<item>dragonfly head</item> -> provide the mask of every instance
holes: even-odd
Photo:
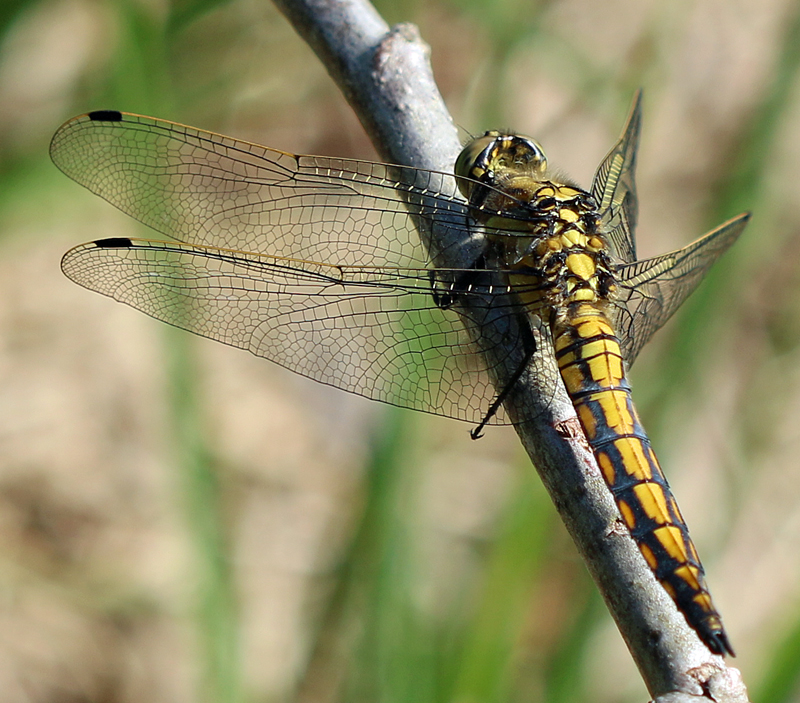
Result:
[[[470,199],[475,182],[500,188],[510,177],[525,176],[538,180],[543,179],[547,166],[547,161],[541,146],[532,138],[491,130],[467,143],[457,158],[454,171],[458,179],[458,186],[464,196]]]

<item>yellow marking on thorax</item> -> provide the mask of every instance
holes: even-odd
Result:
[[[554,238],[550,238],[542,242],[543,246],[543,250],[541,253],[543,256],[547,251],[558,252],[564,248],[562,242],[558,239]]]
[[[561,185],[557,189],[557,193],[561,198],[566,200],[571,199],[579,195],[581,191],[575,189],[569,186]]]
[[[573,209],[569,208],[561,208],[558,213],[560,219],[566,222],[571,224],[576,222],[579,220],[579,216],[577,212]]]
[[[584,233],[576,229],[568,229],[559,236],[562,241],[562,246],[565,248],[577,247],[582,249],[586,247],[588,239]]]
[[[583,288],[573,291],[570,295],[570,302],[596,302],[598,297],[596,293],[590,288]]]
[[[572,253],[567,256],[566,263],[567,268],[571,273],[584,281],[588,281],[596,274],[596,266],[592,257],[584,253]]]

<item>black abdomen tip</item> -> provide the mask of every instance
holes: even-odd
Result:
[[[89,119],[93,121],[107,121],[116,122],[122,120],[122,113],[118,111],[108,110],[99,110],[88,113]]]

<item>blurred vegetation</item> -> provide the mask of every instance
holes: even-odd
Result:
[[[290,403],[243,434],[255,460],[223,432],[249,411],[235,408],[246,396],[220,401],[214,390],[224,376],[206,345],[165,328],[152,350],[145,339],[156,323],[120,322],[82,290],[63,307],[56,252],[93,236],[83,230],[106,226],[106,210],[55,171],[47,159],[47,141],[59,123],[76,113],[105,107],[156,115],[297,151],[368,157],[371,148],[315,58],[272,7],[255,0],[16,0],[0,9],[0,222],[3,226],[3,431],[6,457],[0,471],[0,515],[10,537],[2,556],[8,637],[2,648],[9,701],[453,701],[645,700],[646,693],[538,480],[507,431],[496,430],[475,446],[459,424],[370,406],[365,419],[347,403],[277,376],[262,387],[257,366],[242,366],[254,388],[296,389],[310,429],[295,440],[281,418],[294,416]],[[617,135],[634,87],[645,86],[644,142],[639,164],[643,218],[639,247],[675,248],[744,208],[757,213],[747,235],[638,365],[634,393],[696,536],[754,701],[800,701],[800,561],[799,405],[800,273],[797,68],[800,13],[796,2],[776,3],[746,15],[700,0],[669,5],[619,1],[612,12],[589,2],[382,2],[377,6],[389,21],[416,21],[433,49],[434,69],[458,123],[470,131],[511,125],[537,136],[584,183]],[[94,412],[49,453],[31,452],[31,439],[77,421],[58,398],[63,384]],[[314,540],[281,517],[292,503],[325,506]],[[27,370],[36,361],[70,353],[53,341],[78,338],[68,370],[85,374],[71,386],[48,365]],[[135,358],[91,349],[103,337],[120,336]],[[118,483],[119,503],[96,497],[106,474]],[[42,408],[29,416],[25,398],[42,384]],[[251,576],[271,559],[286,569],[283,575]],[[296,535],[276,547],[264,524]],[[294,460],[272,452],[282,445],[309,452]],[[335,469],[318,470],[315,457],[334,458]],[[164,555],[148,557],[151,532]],[[262,524],[257,515],[268,507],[277,517]],[[101,546],[109,532],[124,546]],[[88,311],[69,316],[85,297]],[[99,471],[79,475],[92,459]],[[139,391],[153,402],[139,408]]]

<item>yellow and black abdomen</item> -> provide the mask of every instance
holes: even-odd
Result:
[[[625,375],[619,343],[603,310],[589,302],[572,302],[553,325],[555,352],[562,377],[602,473],[625,523],[654,574],[707,646],[717,654],[733,653],[705,582],[704,571],[683,519],[636,412]]]

